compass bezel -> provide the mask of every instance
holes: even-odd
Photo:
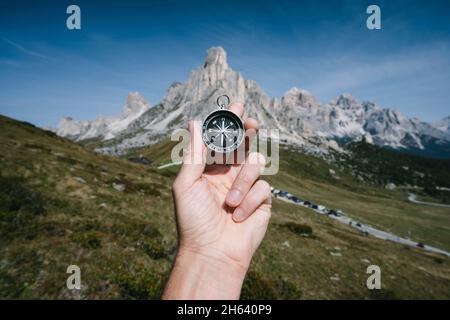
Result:
[[[203,141],[208,148],[218,153],[227,154],[237,150],[242,143],[244,139],[245,135],[245,130],[244,125],[242,119],[238,115],[233,112],[229,110],[223,109],[218,109],[220,110],[215,110],[209,113],[205,118],[203,122],[202,129],[202,137]],[[228,118],[232,118],[234,122],[238,125],[240,133],[238,136],[238,140],[231,145],[225,148],[219,147],[212,143],[207,139],[207,135],[206,130],[208,129],[208,125],[211,121],[213,119],[220,116],[222,115]]]

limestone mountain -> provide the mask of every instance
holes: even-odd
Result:
[[[56,133],[61,136],[68,137],[74,140],[79,141],[100,137],[106,140],[112,139],[129,127],[129,125],[137,119],[151,107],[138,92],[133,92],[128,95],[122,114],[118,117],[99,117],[93,121],[78,121],[70,117],[66,117],[60,120]]]
[[[225,50],[219,46],[208,49],[205,61],[202,65],[191,72],[185,83],[175,82],[169,87],[165,96],[160,103],[152,107],[137,93],[129,94],[124,112],[120,118],[99,118],[92,122],[86,121],[77,121],[70,118],[62,119],[57,130],[57,134],[80,141],[93,138],[101,138],[103,142],[97,151],[107,153],[124,153],[133,148],[153,144],[177,128],[184,126],[189,119],[201,120],[210,112],[216,108],[216,100],[219,95],[226,94],[234,101],[244,102],[246,115],[256,118],[262,128],[279,129],[281,139],[285,142],[323,150],[330,148],[339,149],[337,141],[364,140],[380,146],[406,150],[410,149],[426,153],[429,147],[438,153],[443,146],[445,155],[450,143],[450,132],[442,129],[445,123],[438,126],[432,125],[415,118],[411,119],[400,112],[391,109],[383,108],[371,102],[361,102],[347,92],[322,105],[309,91],[295,87],[290,89],[280,98],[270,98],[254,80],[245,79],[243,75],[229,67]]]

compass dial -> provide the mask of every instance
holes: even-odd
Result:
[[[220,153],[229,153],[237,149],[243,141],[244,135],[244,129],[242,121],[236,114],[228,110],[218,110],[209,114],[203,123],[203,139],[205,143],[210,149]]]

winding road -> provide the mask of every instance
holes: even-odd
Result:
[[[450,208],[450,205],[442,204],[438,203],[426,202],[420,201],[416,199],[418,197],[414,194],[410,193],[408,197],[408,200],[413,203],[417,204],[433,206],[443,207]]]
[[[361,231],[361,232],[369,234],[375,237],[380,239],[387,240],[405,245],[417,248],[422,248],[423,250],[444,255],[450,258],[450,252],[431,246],[427,245],[423,245],[423,247],[419,247],[417,242],[406,238],[403,238],[394,234],[384,231],[375,228],[361,223],[357,221],[352,219],[345,215],[339,216],[331,215],[327,216],[338,221],[342,223],[350,226]],[[279,199],[293,204],[298,205],[309,208],[308,207],[290,200],[283,197],[276,197]],[[310,208],[312,210],[319,214],[325,215],[325,213],[319,210]]]

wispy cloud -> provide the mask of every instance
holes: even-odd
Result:
[[[0,58],[0,65],[4,65],[14,67],[19,67],[20,65],[17,61],[10,59],[4,58]]]
[[[5,42],[21,52],[29,56],[38,58],[43,59],[48,59],[48,56],[45,55],[33,50],[27,48],[18,43],[11,40],[5,37],[0,38]]]
[[[342,60],[332,60],[333,67],[318,68],[321,71],[319,76],[310,78],[309,85],[310,89],[323,96],[327,96],[344,91],[351,91],[369,87],[373,88],[370,91],[374,92],[380,84],[384,91],[390,86],[400,91],[402,83],[421,83],[420,90],[424,90],[424,86],[439,86],[441,83],[435,79],[437,75],[442,74],[441,70],[450,70],[450,64],[448,61],[448,48],[437,45],[431,48],[394,54],[388,57],[384,56],[377,59],[373,59],[365,61],[356,57],[346,57]],[[412,88],[403,88],[408,95]]]

